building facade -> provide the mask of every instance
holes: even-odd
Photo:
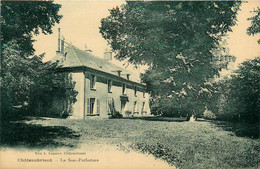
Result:
[[[97,116],[107,118],[112,116],[113,114],[118,113],[125,117],[140,116],[145,116],[150,115],[149,99],[149,95],[146,91],[146,86],[140,82],[140,79],[136,77],[130,72],[110,62],[112,57],[110,52],[106,52],[104,59],[92,55],[90,51],[81,50],[69,43],[64,50],[64,41],[61,41],[61,50],[57,51],[57,55],[51,61],[56,62],[60,65],[59,71],[66,73],[73,82],[75,82],[75,90],[77,91],[76,102],[72,104],[70,109],[69,118],[78,119],[86,119],[92,116]]]

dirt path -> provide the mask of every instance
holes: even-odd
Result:
[[[0,155],[0,159],[1,163],[0,168],[10,168],[14,169],[19,168],[23,169],[24,168],[28,169],[32,168],[43,169],[49,168],[54,169],[61,169],[59,168],[68,169],[96,168],[107,169],[124,169],[128,168],[133,169],[174,169],[175,167],[169,165],[165,162],[159,159],[155,159],[153,156],[135,152],[133,151],[125,152],[127,151],[118,151],[117,147],[109,146],[105,145],[96,149],[93,147],[90,148],[88,144],[82,144],[79,149],[68,150],[68,149],[37,150],[19,149],[9,149],[1,150]],[[30,160],[36,160],[40,159],[51,160],[51,162],[22,162],[27,159]]]

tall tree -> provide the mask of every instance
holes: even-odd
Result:
[[[238,121],[248,122],[257,124],[260,120],[260,92],[259,88],[260,84],[260,57],[253,58],[255,59],[245,61],[239,65],[239,67],[232,76],[232,78],[221,80],[218,86],[219,86],[221,92],[218,99],[217,98],[215,104],[218,111],[214,111],[214,112],[218,118],[223,120]]]
[[[25,57],[33,54],[34,50],[32,44],[34,40],[32,38],[33,34],[37,35],[41,32],[45,34],[49,34],[52,33],[52,28],[54,24],[59,22],[62,17],[58,12],[61,6],[60,4],[56,4],[51,1],[1,1],[1,22],[0,20],[1,27],[1,43],[6,44],[11,41],[16,41],[19,45],[19,49],[22,53],[21,54]]]
[[[54,74],[52,70],[56,66],[49,63],[43,63],[42,60],[43,55],[39,56],[33,56],[34,51],[32,43],[34,41],[32,38],[33,34],[38,34],[41,32],[45,34],[50,34],[55,23],[59,23],[62,16],[58,14],[61,5],[53,3],[53,1],[39,1],[35,2],[31,1],[22,1],[18,2],[12,1],[3,1],[1,8],[1,81],[0,85],[1,89],[1,114],[3,118],[9,115],[13,116],[17,116],[17,114],[13,113],[15,108],[27,107],[33,112],[35,112],[36,105],[40,102],[48,108],[53,97],[65,98],[70,94],[73,96],[66,88],[73,89],[73,83],[67,83],[64,79],[63,75]]]
[[[221,67],[215,65],[216,61],[213,50],[219,47],[219,43],[221,39],[231,28],[236,22],[236,15],[241,2],[235,1],[222,2],[218,1],[214,2],[210,1],[196,2],[192,1],[160,2],[137,2],[129,1],[124,5],[111,9],[110,14],[107,18],[102,19],[101,24],[100,31],[103,36],[109,43],[116,54],[116,58],[120,60],[125,59],[134,64],[148,64],[149,68],[144,77],[144,79],[152,93],[155,100],[170,99],[170,105],[185,112],[195,111],[199,111],[205,106],[204,102],[211,93],[206,82],[217,74]]]

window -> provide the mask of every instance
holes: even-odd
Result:
[[[122,95],[125,95],[126,93],[126,84],[123,84],[122,87]]]
[[[130,80],[130,74],[125,75],[127,76],[127,80]]]
[[[108,85],[108,92],[111,93],[112,91],[112,80],[107,79],[109,80],[107,81]]]
[[[114,108],[115,110],[113,100],[112,98],[108,98],[107,101],[107,111],[108,115],[112,115],[114,112]]]
[[[90,98],[90,110],[89,114],[94,114],[94,108],[95,102],[95,98]]]
[[[97,99],[93,98],[87,98],[87,110],[86,115],[99,115],[100,113],[100,101],[97,97]]]
[[[142,114],[146,114],[145,107],[145,102],[143,102],[141,112]]]
[[[121,71],[120,70],[117,71],[118,73],[119,78],[121,75]]]
[[[145,91],[143,91],[143,98],[145,98]]]
[[[137,87],[135,85],[134,90],[134,95],[137,96]]]
[[[133,109],[133,113],[136,114],[137,113],[138,115],[137,105],[137,101],[134,101]]]
[[[96,80],[96,76],[95,75],[91,75],[90,80],[90,89],[95,89]]]

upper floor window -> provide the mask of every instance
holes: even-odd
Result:
[[[123,71],[119,70],[117,71],[118,73],[119,78],[121,76],[121,72]]]
[[[134,95],[137,96],[137,87],[135,85],[134,90]]]
[[[126,93],[126,84],[123,83],[122,88],[122,95],[125,95]]]
[[[91,74],[90,79],[90,89],[95,89],[96,85],[96,76]]]
[[[112,91],[112,80],[107,79],[109,80],[107,80],[108,86],[108,92],[111,93]]]
[[[130,80],[130,74],[125,75],[127,76],[127,80]]]

